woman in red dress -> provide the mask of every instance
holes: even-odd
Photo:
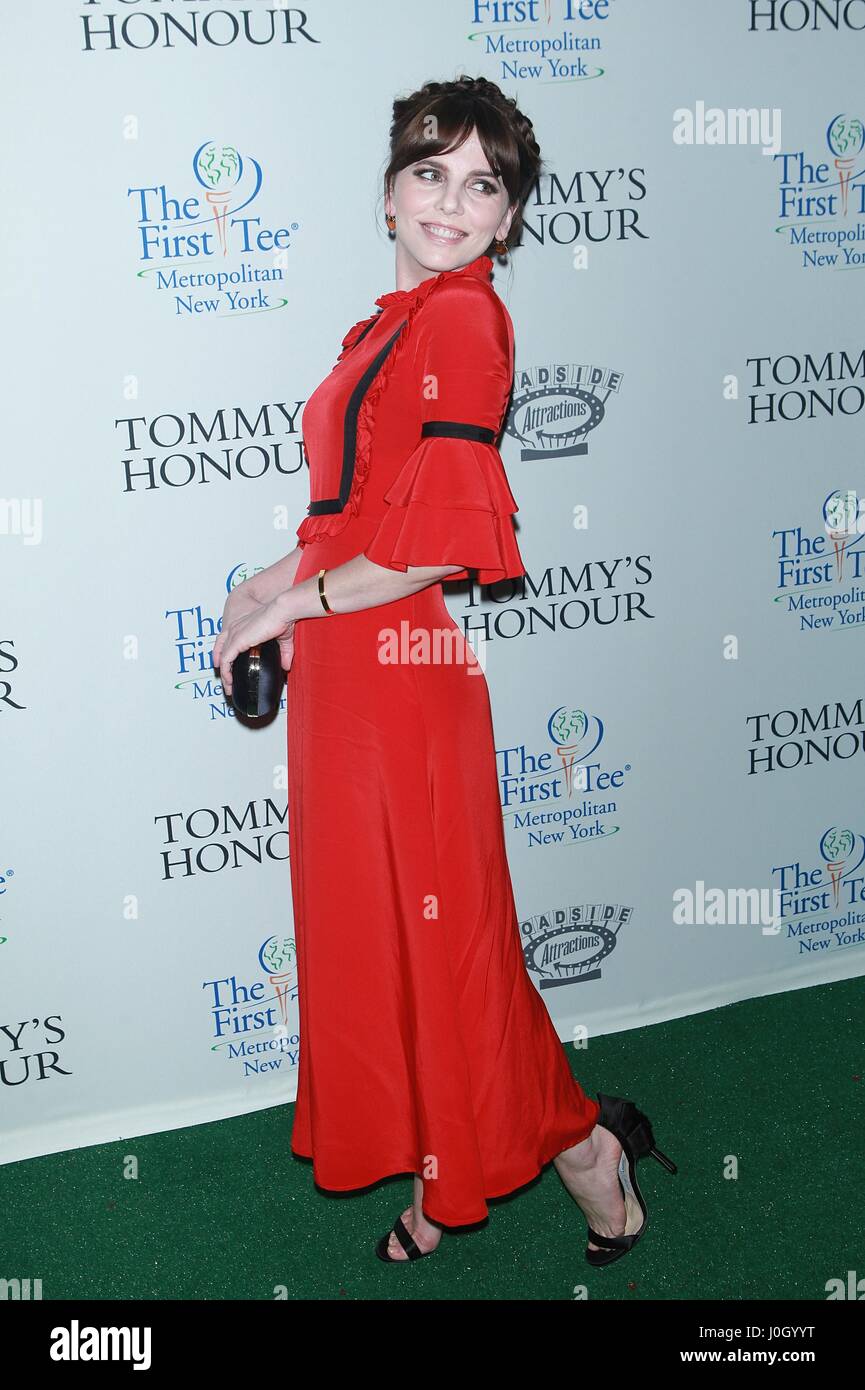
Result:
[[[633,1163],[654,1144],[645,1116],[619,1098],[590,1099],[572,1076],[565,1052],[524,964],[505,847],[489,696],[485,677],[444,602],[441,583],[476,571],[480,585],[524,574],[511,516],[517,509],[497,447],[511,389],[514,357],[512,320],[490,281],[491,250],[519,237],[523,206],[541,165],[530,123],[493,83],[463,77],[396,102],[385,188],[388,227],[395,232],[397,289],[378,297],[375,311],[348,330],[338,362],[305,404],[303,426],[311,500],[294,552],[231,594],[214,654],[228,695],[235,655],[275,635],[280,641],[287,676],[290,864],[299,980],[300,1052],[292,1152],[312,1159],[315,1183],[329,1190],[359,1189],[395,1173],[415,1173],[415,1200],[376,1247],[380,1258],[403,1262],[433,1252],[444,1226],[472,1225],[487,1217],[487,1200],[526,1184],[551,1160],[589,1220],[589,1262],[606,1263],[630,1250],[645,1225],[645,1207],[634,1180]]]

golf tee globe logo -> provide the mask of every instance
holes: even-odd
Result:
[[[297,984],[297,963],[296,944],[294,938],[272,936],[265,941],[259,951],[259,963],[273,986],[283,1026],[288,1024],[287,1006],[289,993]]]
[[[200,146],[193,158],[193,169],[196,178],[205,190],[205,199],[212,209],[216,233],[224,256],[228,254],[228,228],[227,219],[232,197],[243,173],[243,160],[237,149],[230,145],[207,141]]]
[[[590,727],[590,719],[586,712],[577,708],[559,707],[548,720],[548,731],[550,739],[556,746],[557,753],[562,762],[568,798],[573,794],[573,767],[578,758],[581,762],[597,748],[603,736],[603,725],[599,719],[595,719],[597,737],[591,747],[579,748],[587,741]]]
[[[860,117],[839,114],[835,116],[828,126],[826,138],[830,149],[835,157],[835,167],[838,172],[842,215],[846,217],[848,212],[848,196],[851,179],[857,158],[861,153],[865,144],[865,128]]]
[[[865,498],[860,499],[855,490],[850,489],[843,491],[835,489],[826,499],[823,506],[824,523],[827,535],[833,543],[835,554],[836,578],[841,579],[843,575],[843,563],[845,550],[850,540],[859,534],[865,525]]]
[[[834,902],[837,907],[839,902],[840,884],[853,853],[855,846],[855,835],[850,829],[835,827],[831,827],[823,836],[820,842],[820,852],[826,862],[832,884]]]

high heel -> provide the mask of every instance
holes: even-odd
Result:
[[[676,1164],[656,1146],[650,1120],[632,1101],[598,1092],[597,1097],[600,1107],[597,1123],[614,1134],[623,1147],[618,1172],[626,1209],[626,1229],[636,1201],[642,1214],[642,1223],[636,1231],[618,1236],[605,1236],[588,1227],[588,1240],[604,1249],[592,1250],[586,1247],[585,1255],[588,1263],[595,1267],[606,1265],[628,1253],[642,1236],[648,1221],[647,1208],[636,1178],[636,1165],[640,1158],[650,1155],[654,1157],[672,1174],[678,1171]]]
[[[396,1220],[392,1229],[407,1256],[407,1261],[396,1259],[389,1254],[388,1247],[391,1232],[387,1232],[378,1242],[375,1247],[375,1252],[378,1257],[385,1262],[403,1264],[409,1261],[420,1259],[433,1254],[436,1250],[422,1251],[408,1231],[400,1215]]]

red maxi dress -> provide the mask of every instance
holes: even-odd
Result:
[[[424,1178],[423,1213],[443,1225],[474,1224],[488,1216],[487,1201],[527,1183],[559,1151],[589,1136],[600,1110],[572,1077],[564,1049],[524,963],[505,846],[488,686],[436,583],[409,597],[367,609],[297,621],[287,686],[289,846],[299,992],[300,1044],[292,1152],[313,1159],[313,1180],[324,1189],[349,1191],[401,1172]],[[310,474],[310,507],[296,534],[304,549],[294,583],[362,554],[385,567],[461,565],[484,584],[524,574],[511,516],[517,510],[496,445],[514,377],[512,319],[489,281],[493,260],[483,257],[376,300],[377,311],[348,331],[337,363],[305,404],[302,435]],[[381,633],[402,629],[412,641],[430,641],[426,659],[415,659],[380,660]]]

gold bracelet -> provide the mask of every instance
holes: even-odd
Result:
[[[319,572],[318,579],[318,585],[319,595],[326,614],[334,615],[333,611],[330,607],[325,596],[323,578],[326,573],[326,569],[322,568]]]

